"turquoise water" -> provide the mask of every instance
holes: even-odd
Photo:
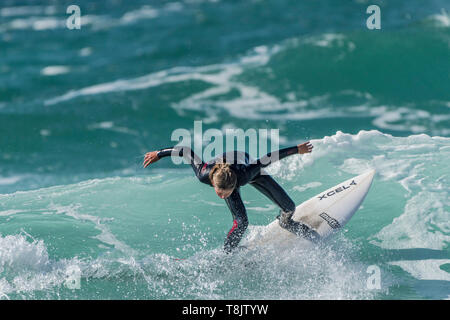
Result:
[[[450,204],[449,200],[450,116],[450,7],[447,1],[348,1],[342,4],[335,1],[77,1],[82,13],[82,29],[69,31],[65,26],[66,8],[72,1],[5,1],[0,4],[0,299],[448,299],[450,295]],[[269,247],[227,255],[220,249],[233,221],[226,205],[209,187],[197,182],[188,166],[176,166],[167,159],[142,170],[141,165],[145,152],[172,145],[171,133],[179,127],[193,131],[194,122],[202,120],[204,128],[279,129],[281,147],[311,139],[315,148],[312,154],[285,158],[274,176],[297,203],[370,168],[377,170],[373,185],[360,210],[341,232],[327,242],[313,247],[301,240],[290,248]],[[251,223],[244,242],[256,235],[279,214],[275,206],[249,186],[241,190]],[[373,31],[366,29],[366,6],[375,3],[381,7],[382,30]],[[369,287],[371,265],[380,269],[380,288]]]

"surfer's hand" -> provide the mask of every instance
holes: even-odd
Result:
[[[154,151],[146,153],[143,165],[144,167],[145,168],[152,163],[153,163],[159,160],[158,153],[158,151]]]
[[[296,147],[298,148],[298,153],[300,154],[311,153],[313,148],[312,144],[309,141],[302,144],[300,144]]]

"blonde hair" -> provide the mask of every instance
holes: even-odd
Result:
[[[237,183],[237,177],[234,171],[233,171],[228,163],[216,163],[209,173],[209,178],[212,184],[218,188],[226,190],[234,189]]]

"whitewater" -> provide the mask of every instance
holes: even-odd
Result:
[[[396,137],[376,131],[362,131],[355,135],[338,132],[332,136],[312,140],[316,150],[312,154],[287,158],[280,162],[281,168],[276,177],[298,203],[351,176],[372,168],[378,170],[373,185],[361,209],[339,234],[323,244],[312,246],[300,239],[293,248],[261,248],[248,254],[244,251],[229,256],[221,251],[224,236],[231,224],[231,216],[226,207],[207,186],[200,186],[189,169],[163,170],[157,168],[134,176],[86,180],[78,183],[0,195],[0,216],[2,227],[0,242],[0,294],[4,299],[61,298],[240,299],[324,299],[422,298],[447,299],[450,261],[448,248],[450,227],[448,161],[450,154],[450,139],[420,135]],[[275,218],[276,208],[249,187],[242,190],[251,224],[246,236],[251,238]],[[367,287],[367,268],[373,264],[381,269],[382,287],[376,291]],[[80,277],[80,290],[71,290],[67,285],[71,270],[78,270]],[[236,278],[235,267],[243,271]]]
[[[76,0],[81,10],[81,29],[67,29],[67,5],[51,0],[5,0],[0,2],[0,300],[29,299],[278,299],[450,299],[450,89],[450,4],[448,0],[373,1],[381,8],[381,31],[366,28],[367,0],[275,1],[167,0],[100,1]],[[377,171],[365,201],[344,229],[326,242],[314,246],[300,238],[292,247],[267,247],[225,255],[222,249],[225,236],[234,223],[228,208],[211,188],[197,181],[189,165],[175,165],[167,158],[143,170],[144,153],[177,144],[170,135],[180,128],[192,133],[196,121],[201,121],[205,132],[210,129],[222,134],[228,129],[278,130],[280,149],[310,140],[314,146],[312,154],[290,156],[267,169],[297,204],[370,168]],[[253,188],[245,186],[241,190],[250,223],[242,245],[260,235],[278,214],[278,208]],[[380,286],[371,286],[375,274],[379,274]]]

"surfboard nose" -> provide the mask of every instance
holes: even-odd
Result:
[[[373,179],[374,175],[375,175],[376,171],[375,169],[371,169],[365,172],[361,175],[362,177],[367,178]]]

